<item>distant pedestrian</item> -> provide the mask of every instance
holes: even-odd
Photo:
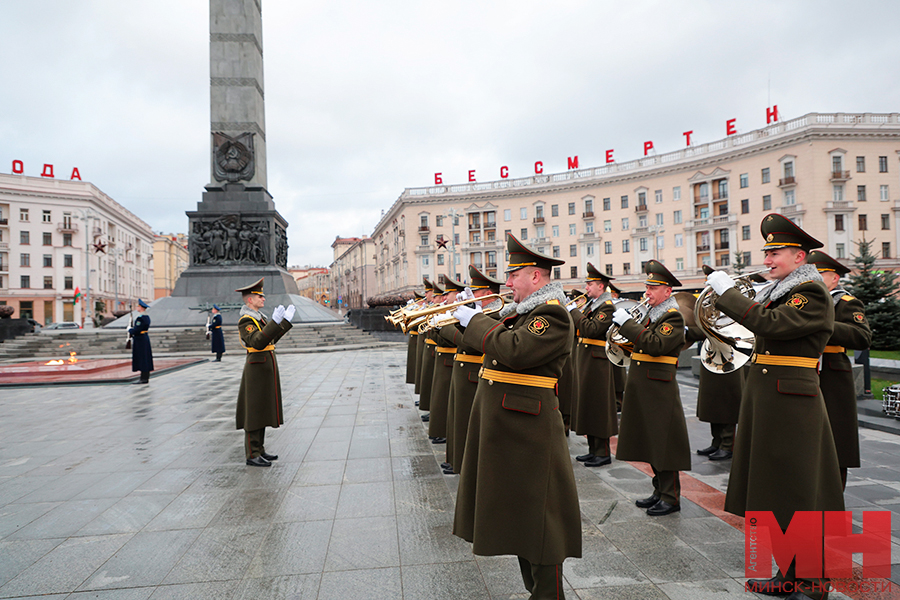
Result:
[[[216,354],[215,362],[221,362],[221,358],[225,351],[224,335],[222,331],[222,318],[219,307],[214,304],[212,310],[212,318],[208,328],[211,335],[211,352]]]
[[[132,371],[140,371],[140,378],[135,384],[148,384],[150,372],[154,370],[151,345],[148,334],[151,320],[149,316],[144,314],[149,305],[139,298],[137,311],[142,314],[134,321],[133,326],[128,330],[133,339],[132,346]]]

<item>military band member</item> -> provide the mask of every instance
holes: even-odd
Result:
[[[574,307],[570,312],[577,331],[573,362],[575,367],[576,393],[572,416],[572,427],[577,435],[587,435],[588,453],[575,457],[587,467],[603,466],[611,463],[610,438],[618,434],[618,422],[615,398],[615,385],[612,365],[609,361],[605,350],[607,330],[612,323],[614,309],[611,294],[606,290],[611,278],[598,271],[591,263],[587,263],[586,293],[590,301],[580,310]]]
[[[150,373],[154,369],[151,344],[148,334],[151,321],[149,315],[144,314],[150,306],[139,298],[137,310],[140,314],[128,331],[132,338],[132,371],[140,372],[140,377],[136,384],[148,384]]]
[[[424,360],[425,350],[424,337],[417,336],[417,355],[414,390],[414,393],[418,395],[421,391],[421,381],[422,383],[421,373]],[[423,278],[423,282],[425,290],[425,301],[422,308],[426,308],[433,303],[433,285],[427,278]],[[419,406],[419,401],[416,401],[416,405]]]
[[[411,384],[415,384],[417,360],[418,357],[417,352],[418,347],[417,343],[418,339],[418,331],[409,330],[408,335],[407,368],[406,369],[406,383]],[[424,299],[424,295],[414,292],[413,302],[418,302]]]
[[[840,287],[840,278],[851,270],[823,252],[816,250],[809,254],[807,262],[816,267],[831,295],[835,311],[834,331],[824,350],[819,378],[837,452],[841,475],[842,489],[846,488],[847,471],[849,467],[859,467],[860,463],[856,389],[852,369],[846,350],[865,350],[871,345],[872,333],[867,321],[863,303]]]
[[[559,409],[564,423],[566,436],[570,436],[571,421],[571,417],[577,391],[576,387],[577,385],[574,364],[574,351],[577,340],[577,330],[571,341],[572,349],[564,364],[562,373],[557,386],[557,394],[559,402]],[[564,305],[569,308],[569,301],[581,295],[580,291],[576,290],[572,290],[567,296],[567,303]],[[570,306],[574,307],[574,303]]]
[[[420,374],[419,410],[426,411],[430,411],[431,401],[431,392],[434,374],[435,356],[435,350],[437,343],[430,335],[421,336],[424,341],[424,346],[422,366]],[[445,292],[439,284],[432,282],[433,291],[432,306],[440,305],[444,303],[446,297]],[[430,420],[430,412],[422,416],[422,421],[427,422]]]
[[[769,278],[777,283],[761,291],[753,301],[734,289],[734,281],[723,272],[712,273],[707,280],[719,296],[716,307],[755,334],[755,346],[746,383],[725,505],[725,511],[742,516],[748,511],[771,511],[783,530],[787,530],[795,511],[842,511],[844,507],[837,455],[816,368],[834,328],[834,304],[816,268],[806,262],[809,251],[823,245],[781,214],[769,214],[762,220],[761,229]],[[785,571],[768,580],[748,580],[748,590],[769,595],[789,595],[790,600],[827,598],[823,581],[797,578],[794,563]]]
[[[613,376],[615,384],[616,403],[617,411],[621,411],[627,371],[624,366],[612,365],[613,372]],[[618,299],[621,294],[621,290],[611,283],[609,285],[609,291],[614,301]]]
[[[448,406],[453,368],[453,358],[457,350],[456,345],[443,336],[440,330],[434,329],[429,332],[429,337],[436,342],[435,351],[435,362],[430,401],[430,416],[428,430],[428,434],[433,444],[439,444],[446,443]],[[443,277],[445,292],[446,303],[454,302],[458,293],[463,291],[464,287],[450,277]]]
[[[263,290],[264,277],[249,285],[235,290],[241,293],[245,305],[241,309],[238,325],[241,342],[247,351],[237,403],[236,418],[236,428],[245,430],[245,446],[246,462],[247,466],[268,467],[279,456],[266,453],[265,444],[265,427],[278,427],[284,423],[279,372],[275,355],[275,345],[292,327],[291,321],[295,312],[294,305],[276,307],[270,322],[260,311],[266,305]]]
[[[524,583],[532,599],[563,599],[562,562],[568,557],[581,557],[581,528],[578,498],[555,387],[571,347],[574,327],[568,314],[561,285],[550,281],[551,267],[564,263],[526,248],[513,235],[508,235],[509,264],[507,286],[512,289],[514,304],[504,307],[500,322],[481,313],[479,308],[460,307],[454,313],[464,328],[463,344],[483,350],[484,362],[471,413],[458,489],[453,534],[473,543],[473,553],[484,556],[512,554],[518,557]]]
[[[680,510],[680,471],[690,470],[691,464],[688,434],[676,376],[678,358],[684,344],[684,319],[679,311],[677,301],[671,296],[672,287],[682,285],[660,262],[651,259],[646,266],[647,279],[645,285],[650,310],[640,324],[624,308],[617,309],[613,315],[613,322],[620,326],[619,333],[633,343],[634,348],[626,382],[625,395],[628,399],[623,405],[616,459],[647,462],[653,470],[653,495],[635,502],[638,507],[647,509],[647,514],[653,516],[666,515]]]
[[[211,352],[216,354],[215,362],[221,362],[221,358],[225,351],[224,335],[222,329],[222,317],[218,306],[214,304],[211,310],[212,316],[208,329],[210,333],[211,345]]]
[[[456,326],[448,326],[441,329],[441,334],[453,345],[457,345],[457,352],[454,358],[450,397],[448,411],[446,461],[441,465],[445,474],[460,473],[469,422],[469,418],[479,379],[479,372],[483,362],[483,354],[480,349],[463,343],[463,329]],[[484,312],[495,310],[489,316],[499,319],[499,308],[502,303],[501,299],[494,299],[486,305],[479,299],[492,294],[498,294],[503,282],[485,275],[474,266],[469,265],[469,287],[472,291],[476,301]]]

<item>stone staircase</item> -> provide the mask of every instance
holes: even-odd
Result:
[[[130,356],[131,351],[125,349],[125,333],[121,330],[94,329],[90,330],[66,330],[29,334],[0,343],[0,361],[34,358],[67,358],[72,350],[79,356],[102,356],[117,355]],[[298,324],[278,342],[278,352],[303,351],[341,346],[350,346],[354,348],[379,346],[385,343],[345,322],[333,323]],[[206,340],[204,328],[152,328],[149,333],[154,354],[210,354],[210,342]],[[243,352],[236,328],[230,328],[225,334],[226,349],[230,352]]]

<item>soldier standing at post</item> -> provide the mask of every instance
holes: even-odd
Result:
[[[218,306],[215,303],[211,311],[213,316],[208,327],[211,335],[211,352],[216,354],[215,362],[221,362],[221,358],[225,351],[224,335],[222,329],[222,317]]]
[[[850,272],[848,268],[823,252],[817,250],[810,253],[806,261],[816,267],[831,295],[835,310],[834,331],[824,350],[819,378],[837,452],[840,469],[842,488],[846,488],[847,472],[849,467],[860,467],[860,462],[856,388],[850,362],[846,353],[847,349],[864,350],[871,344],[872,334],[865,315],[865,307],[861,301],[848,293],[839,286],[840,277]]]
[[[137,311],[142,314],[134,321],[132,328],[128,332],[133,337],[132,348],[132,372],[136,371],[140,372],[140,377],[136,384],[148,384],[150,373],[154,369],[151,344],[148,334],[151,321],[149,315],[144,314],[149,305],[139,298]]]
[[[268,467],[279,457],[265,452],[265,427],[278,427],[284,423],[279,372],[275,354],[275,345],[292,327],[291,321],[295,312],[294,305],[276,307],[271,322],[259,311],[266,305],[263,290],[264,277],[255,282],[234,291],[242,293],[245,306],[241,309],[238,325],[241,341],[247,352],[238,398],[236,416],[236,429],[245,429],[245,446],[246,462],[247,466]]]
[[[678,310],[677,301],[671,296],[672,287],[682,285],[660,262],[651,259],[647,265],[646,295],[650,309],[640,324],[624,308],[617,309],[613,315],[613,322],[620,326],[619,333],[635,345],[626,381],[625,396],[629,399],[623,405],[616,459],[648,462],[653,470],[653,495],[634,503],[641,508],[646,508],[649,516],[666,515],[680,510],[680,471],[691,470],[691,461],[688,434],[676,376],[678,358],[684,344],[684,318]]]
[[[515,305],[499,322],[483,314],[480,308],[460,307],[453,313],[465,329],[463,344],[483,350],[484,362],[472,409],[457,496],[453,534],[473,543],[473,553],[484,556],[517,555],[524,583],[533,600],[564,599],[562,565],[566,557],[581,557],[581,523],[577,491],[555,390],[564,363],[571,351],[574,327],[566,310],[562,286],[550,280],[551,268],[564,262],[539,254],[508,234],[509,261],[507,287],[512,288]]]
[[[844,511],[844,506],[837,455],[817,372],[819,359],[833,333],[835,308],[821,277],[814,265],[806,264],[809,251],[823,245],[781,214],[769,214],[763,220],[761,226],[765,255],[764,265],[769,269],[769,279],[777,283],[760,292],[755,299],[749,299],[734,288],[734,282],[726,273],[716,272],[708,276],[707,282],[719,296],[716,307],[755,334],[755,344],[745,388],[725,504],[725,511],[744,517],[746,511],[771,511],[783,531],[787,529],[796,511]],[[797,577],[793,562],[788,569],[767,580],[747,580],[747,590],[768,595],[790,595],[788,600],[827,599],[826,580]]]

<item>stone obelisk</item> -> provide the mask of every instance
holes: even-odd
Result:
[[[206,318],[197,308],[207,305],[240,303],[240,296],[233,291],[263,277],[269,306],[292,304],[298,307],[296,321],[327,321],[336,319],[328,310],[300,296],[295,280],[287,271],[287,223],[277,211],[267,186],[261,0],[210,0],[210,180],[195,211],[188,211],[190,264],[177,281],[172,296],[155,302],[149,311],[154,325],[171,326],[189,325]],[[237,323],[237,311],[226,311],[222,313],[226,324]]]

